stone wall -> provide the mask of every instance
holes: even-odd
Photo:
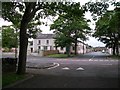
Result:
[[[17,71],[16,70],[17,58],[2,58],[2,73],[13,72]]]
[[[60,52],[57,50],[46,50],[48,51],[43,51],[43,56],[49,55],[52,54],[58,54]]]

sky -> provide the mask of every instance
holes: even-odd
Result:
[[[106,45],[104,44],[96,39],[97,38],[91,37],[89,35],[89,40],[85,42],[85,43],[94,47],[103,47]],[[46,34],[50,33],[51,35],[53,32],[54,31],[50,31],[50,27],[48,26],[41,25],[40,27],[42,31],[42,33]],[[91,24],[90,22],[90,26],[93,30],[95,27],[95,26],[91,16],[89,12],[85,14],[85,18],[92,20]],[[3,25],[11,25],[11,23],[3,20],[4,19],[0,18],[0,27]],[[81,5],[83,5],[87,2],[91,0],[72,0],[76,2],[80,2]],[[49,24],[53,24],[52,23],[49,19],[46,19],[47,22],[49,22]],[[113,7],[108,8],[111,9],[113,9]],[[97,0],[93,0],[91,1],[95,1]],[[120,0],[116,0],[118,1]]]

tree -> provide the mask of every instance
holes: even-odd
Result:
[[[59,32],[57,32],[56,35],[55,39],[54,37],[55,41],[55,46],[57,47],[61,47],[62,48],[66,47],[66,52],[69,58],[70,54],[70,47],[72,44],[72,39],[67,36],[63,33]]]
[[[3,2],[2,5],[3,6],[2,9],[2,15],[4,19],[9,21],[13,23],[15,26],[17,21],[18,22],[20,23],[20,36],[19,34],[20,40],[20,45],[19,56],[19,60],[17,74],[24,74],[26,70],[26,64],[27,48],[29,34],[28,36],[27,32],[28,28],[31,21],[35,19],[38,19],[38,21],[41,25],[40,21],[41,23],[40,19],[43,18],[44,18],[50,15],[55,16],[57,12],[58,13],[61,13],[63,7],[61,7],[66,5],[60,2],[56,3],[58,2],[51,2],[53,3],[45,2],[46,3],[42,2]],[[18,12],[19,11],[21,12]]]
[[[3,29],[2,32],[2,46],[5,48],[6,47],[10,48],[9,49],[14,47],[14,49],[17,45],[16,44],[16,34],[18,33],[15,33],[14,29],[9,26],[3,26],[2,29]]]
[[[114,56],[116,53],[118,56],[119,52],[119,48],[118,50],[119,44],[119,39],[120,35],[119,33],[120,23],[119,19],[120,21],[120,8],[117,6],[120,6],[120,2],[113,1],[109,2],[111,0],[104,1],[106,0],[101,0],[101,2],[89,2],[85,4],[84,9],[86,11],[90,11],[92,13],[93,19],[94,20],[96,20],[97,21],[96,26],[96,30],[93,36],[98,37],[100,41],[101,41],[106,44],[107,47],[109,47],[113,48],[113,52]],[[108,11],[108,8],[110,4],[115,6],[115,9],[112,11]]]
[[[59,46],[63,47],[63,44],[60,43],[65,42],[64,45],[65,48],[65,44],[67,48],[69,44],[69,48],[70,46],[71,44],[69,43],[75,43],[75,54],[77,54],[77,44],[78,40],[77,39],[79,38],[83,40],[84,40],[88,39],[86,38],[86,34],[90,33],[90,27],[88,27],[88,23],[86,22],[88,22],[84,17],[84,12],[80,6],[80,3],[75,3],[68,6],[69,7],[65,7],[64,6],[63,11],[60,16],[59,16],[57,20],[54,21],[54,24],[51,25],[51,31],[52,29],[54,30],[58,33],[60,33],[55,36],[57,36],[56,41],[58,45],[59,43]],[[60,42],[61,38],[65,38],[62,41],[61,40]],[[67,40],[70,42],[65,41]],[[69,55],[70,52],[67,54]],[[67,50],[71,51],[69,49]],[[69,41],[68,39],[69,37]]]
[[[117,13],[119,12],[115,12],[115,10],[111,11],[106,12],[97,22],[96,25],[96,31],[93,36],[98,37],[100,41],[101,41],[106,44],[107,47],[109,47],[113,48],[113,55],[117,54],[118,56],[119,52],[118,50],[119,42],[119,37],[118,36],[120,35],[118,25],[119,27],[118,21],[119,23],[118,19],[119,20],[117,16]]]
[[[38,16],[35,17],[36,12],[39,11],[38,13],[40,16],[41,17],[45,16],[46,15],[48,14],[48,16],[50,12],[46,14],[43,12],[47,12],[48,11],[47,8],[49,8],[48,5],[48,3],[38,2],[39,3],[35,2],[21,2],[23,3],[19,2],[3,2],[2,5],[3,6],[2,9],[2,14],[4,15],[2,15],[4,19],[9,21],[13,23],[16,27],[17,26],[16,23],[20,23],[20,43],[19,58],[18,68],[17,73],[20,74],[24,74],[26,69],[26,60],[27,50],[28,38],[27,29],[29,25],[29,23],[33,20],[34,16],[35,18]],[[19,12],[15,9],[19,9],[20,12]],[[41,10],[41,11],[38,10],[42,9]],[[45,15],[43,15],[44,13]]]

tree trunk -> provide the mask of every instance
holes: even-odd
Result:
[[[17,58],[17,47],[15,47],[15,58]]]
[[[66,48],[66,53],[68,56],[69,58],[70,56],[70,45],[67,45]]]
[[[16,31],[16,41],[15,52],[15,58],[17,58],[17,52],[18,44],[17,33],[17,28]]]
[[[77,55],[77,30],[75,30],[75,55]]]
[[[77,37],[75,40],[75,55],[77,55]]]
[[[28,23],[24,21],[24,18],[21,22],[20,35],[20,44],[19,57],[18,67],[17,74],[25,74],[26,68],[26,62],[27,52],[28,38],[26,33],[27,29],[27,27]]]
[[[83,55],[84,53],[84,40],[83,42]]]
[[[27,50],[28,41],[27,30],[28,24],[33,18],[36,12],[35,8],[36,2],[28,2],[30,3],[25,3],[26,7],[23,17],[21,22],[20,31],[20,43],[19,58],[18,67],[17,74],[25,74],[26,68],[26,64]]]
[[[117,54],[115,52],[115,44],[113,44],[113,55]]]
[[[119,47],[118,38],[116,41],[116,55],[119,55]]]

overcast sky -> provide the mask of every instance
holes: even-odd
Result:
[[[104,44],[93,37],[89,37],[89,40],[85,42],[87,43],[85,44],[88,44],[94,47],[103,46],[105,46],[105,44]],[[42,25],[43,26],[40,26],[43,34],[44,33],[53,33],[53,31],[50,31],[50,27],[48,26],[46,26]],[[3,19],[0,18],[0,26],[5,25],[9,25],[12,24],[8,22],[3,20]],[[81,5],[83,5],[87,2],[91,0],[75,0],[74,1],[78,2],[79,1]],[[92,18],[90,14],[91,13],[86,13],[85,17],[88,19],[91,19],[92,21]],[[93,20],[90,25],[90,26],[93,30],[95,27]],[[52,22],[49,20],[45,20],[51,24]],[[113,7],[110,7],[110,9],[113,9]],[[96,1],[94,0],[92,0],[92,1]],[[120,1],[120,0],[116,0],[119,1]]]

